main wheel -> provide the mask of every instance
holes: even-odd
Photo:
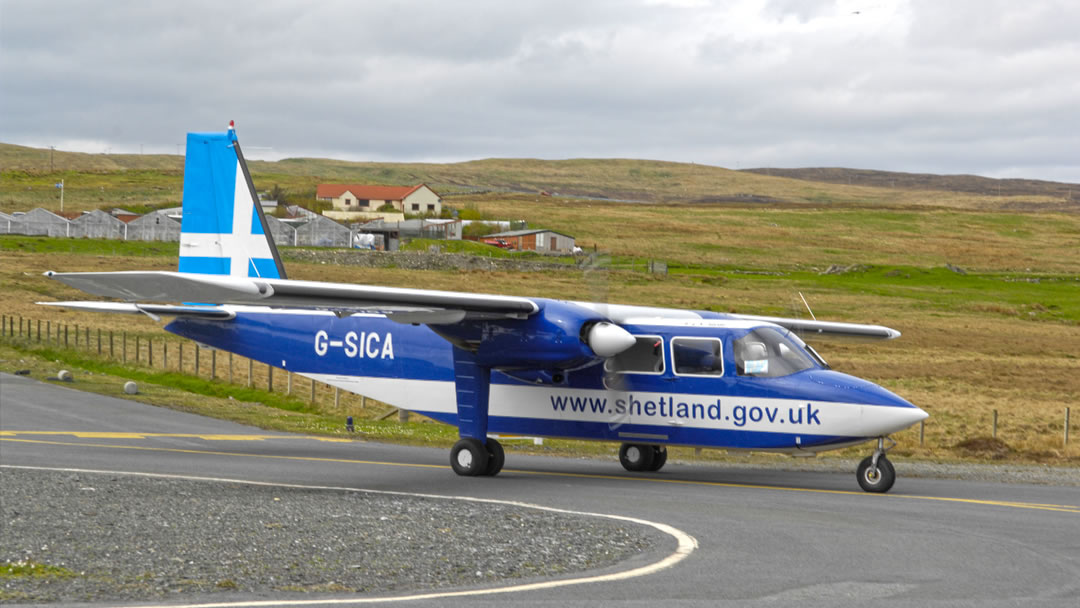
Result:
[[[619,455],[620,462],[625,469],[629,471],[636,472],[649,470],[654,461],[655,455],[653,446],[637,444],[622,444],[620,448]]]
[[[505,460],[505,456],[504,449],[498,441],[489,437],[486,442],[486,448],[488,455],[488,463],[484,475],[489,476],[494,476],[498,474],[503,467]]]
[[[868,457],[861,461],[857,469],[857,479],[860,486],[865,492],[886,493],[894,484],[896,475],[893,465],[883,454],[878,459],[876,468],[872,468],[872,457]]]
[[[655,472],[660,470],[665,465],[668,454],[666,446],[651,446],[653,450],[653,461],[651,465],[647,470]]]
[[[484,474],[487,470],[489,462],[489,455],[486,447],[481,441],[475,438],[461,438],[453,447],[450,453],[450,463],[455,473],[464,476],[476,476]]]

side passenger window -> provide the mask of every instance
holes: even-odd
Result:
[[[672,343],[673,362],[676,374],[683,375],[723,376],[722,342],[718,339],[712,338],[673,338]]]
[[[658,336],[636,336],[636,343],[628,349],[605,362],[605,371],[625,373],[642,373],[659,374],[664,372],[663,339]]]

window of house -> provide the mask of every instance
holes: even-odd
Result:
[[[419,203],[412,203],[411,205],[411,209],[414,211],[419,211],[420,206]]]
[[[435,211],[435,204],[428,204],[427,206],[427,210],[430,211]]]
[[[664,372],[664,366],[663,339],[659,336],[648,335],[650,336],[635,336],[636,343],[628,349],[605,361],[605,370],[610,372],[623,373],[635,373],[660,374]]]
[[[370,200],[368,199],[357,199],[357,205],[361,207],[369,207],[370,205]]]
[[[671,344],[674,370],[677,375],[710,376],[723,376],[723,359],[722,342],[715,338],[695,338],[681,337],[671,339]]]
[[[350,206],[351,204],[351,199],[346,198],[345,200],[344,198],[344,205],[346,206]]]

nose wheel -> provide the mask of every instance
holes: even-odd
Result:
[[[888,439],[893,444],[885,448],[885,437],[879,437],[877,448],[873,454],[861,461],[857,468],[857,480],[861,488],[866,492],[883,493],[888,492],[894,484],[896,476],[894,467],[886,456],[887,451],[897,444],[894,440]]]
[[[644,471],[651,472],[659,471],[667,461],[667,452],[666,447],[662,446],[639,444],[621,444],[619,454],[619,461],[625,469],[632,472],[640,472]]]

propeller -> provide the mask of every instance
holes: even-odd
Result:
[[[587,333],[590,348],[605,359],[602,363],[602,384],[612,395],[608,402],[614,402],[628,389],[626,376],[611,370],[610,359],[635,344],[637,340],[620,326],[610,321],[608,284],[610,275],[611,257],[607,252],[594,252],[583,261],[584,277],[589,289],[590,301],[598,304],[595,308],[600,315],[609,320],[595,324]],[[630,415],[628,411],[621,414],[614,413],[608,423],[610,430],[614,431],[629,422]],[[591,342],[594,330],[597,334],[597,341],[605,343],[600,348],[607,346],[613,347],[600,352]]]

